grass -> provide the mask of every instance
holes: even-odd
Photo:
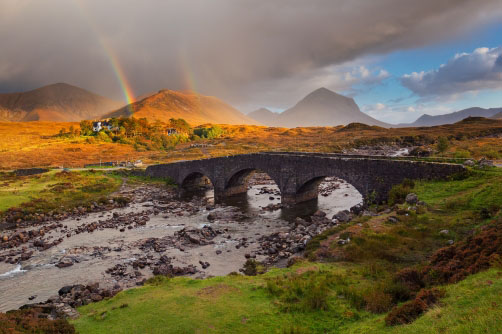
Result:
[[[375,217],[361,217],[341,228],[331,230],[316,238],[309,247],[309,252],[322,251],[320,258],[333,262],[315,263],[304,260],[287,269],[274,269],[262,275],[248,276],[231,275],[200,280],[186,278],[154,279],[150,285],[126,291],[111,299],[79,308],[82,317],[72,322],[80,333],[309,333],[453,333],[501,333],[502,326],[502,268],[495,268],[470,276],[456,284],[444,286],[446,297],[411,324],[391,327],[385,325],[385,314],[392,306],[413,298],[412,292],[392,279],[399,269],[423,264],[433,252],[447,244],[448,239],[462,240],[476,228],[487,224],[501,213],[494,211],[492,219],[479,214],[485,207],[497,203],[500,210],[502,191],[502,171],[495,169],[473,170],[467,178],[461,180],[416,182],[412,190],[429,205],[422,211],[409,210],[407,204],[399,205],[399,213],[393,212]],[[351,235],[351,244],[340,247],[333,238],[342,234]],[[392,215],[398,215],[399,222],[389,223],[387,219]],[[439,234],[441,229],[450,229],[449,235]],[[462,201],[462,206],[451,206],[452,201]]]
[[[0,174],[0,210],[0,214],[9,208],[18,207],[36,212],[45,212],[62,207],[71,208],[80,205],[84,205],[91,201],[96,201],[102,197],[107,196],[117,190],[122,182],[121,178],[117,176],[100,172],[89,171],[75,172],[63,172],[56,170],[46,173],[38,175],[18,177],[8,173]]]
[[[278,305],[275,297],[266,288],[267,280],[278,278],[285,274],[291,274],[291,268],[282,270],[274,270],[264,275],[250,277],[237,275],[199,280],[184,278],[176,278],[163,283],[125,291],[110,300],[85,306],[79,309],[83,316],[73,323],[80,333],[247,333],[282,333],[294,327],[310,329],[317,333],[322,333],[333,326],[335,322],[343,321],[344,313],[347,308],[342,300],[330,295],[331,311],[284,312]],[[343,270],[320,265],[326,272],[335,273]],[[129,306],[120,309],[125,303]]]
[[[418,181],[413,188],[409,188],[406,192],[416,192],[419,198],[427,203],[427,207],[418,207],[416,210],[407,204],[399,205],[397,211],[371,218],[359,217],[351,223],[327,232],[313,239],[311,244],[307,245],[308,254],[310,259],[321,258],[331,261],[342,259],[360,263],[384,261],[388,267],[407,266],[422,262],[435,250],[446,245],[450,240],[457,241],[463,239],[475,229],[485,224],[490,220],[500,216],[502,204],[502,169],[491,168],[484,170],[473,170],[467,178],[461,180],[439,181]],[[342,247],[336,244],[337,238],[343,234],[351,234],[352,243]],[[396,218],[397,222],[388,221],[391,216]],[[439,233],[445,229],[449,233]]]
[[[421,199],[431,205],[445,210],[456,211],[464,211],[468,210],[473,211],[479,211],[485,208],[502,204],[502,170],[497,168],[491,168],[486,170],[475,170],[471,171],[469,177],[463,180],[449,181],[423,182],[417,183],[416,188],[413,190],[418,193]]]
[[[388,328],[384,322],[384,316],[371,316],[359,322],[340,328],[340,332],[354,334],[370,333],[375,334],[383,333],[400,334],[427,334],[431,333],[454,334],[472,334],[477,333],[496,334],[502,332],[502,270],[494,268],[471,276],[457,284],[446,286],[446,297],[442,300],[440,305],[433,308],[411,324]]]
[[[499,269],[494,269],[474,275],[455,285],[446,286],[446,296],[440,305],[430,310],[412,324],[394,327],[385,326],[383,315],[374,315],[365,311],[358,311],[334,293],[326,297],[331,306],[326,310],[285,312],[274,296],[264,286],[268,280],[273,280],[291,274],[291,268],[273,271],[264,275],[251,277],[237,276],[218,277],[202,280],[194,280],[186,278],[177,278],[159,283],[125,291],[111,299],[79,308],[82,317],[72,322],[81,334],[107,333],[285,333],[299,327],[305,333],[438,333],[499,333],[502,328],[502,274]],[[347,276],[346,270],[334,265],[317,265],[322,267],[324,274],[340,275],[342,282]],[[306,266],[294,267],[298,271]]]
[[[490,134],[502,133],[502,121],[481,121],[468,123],[419,128],[386,129],[377,127],[367,127],[349,126],[296,128],[292,129],[258,126],[220,125],[225,134],[221,137],[201,141],[206,147],[191,147],[191,143],[180,144],[170,151],[152,151],[136,150],[132,145],[94,141],[90,141],[83,137],[77,138],[65,138],[56,136],[61,128],[78,127],[78,123],[32,122],[18,123],[0,122],[0,136],[6,139],[0,143],[0,170],[30,167],[52,166],[81,167],[85,164],[103,161],[132,161],[140,159],[146,164],[213,157],[264,151],[273,151],[340,152],[345,149],[367,146],[382,145],[394,145],[421,146],[433,148],[438,137],[448,137],[450,141],[449,149],[443,155],[448,158],[486,157],[490,159],[499,159],[502,155],[499,138],[489,138]]]

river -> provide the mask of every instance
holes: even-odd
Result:
[[[32,257],[17,264],[0,262],[0,312],[15,309],[25,304],[45,301],[65,285],[99,282],[101,286],[120,286],[126,288],[134,286],[152,276],[152,268],[162,255],[169,256],[174,266],[184,267],[192,265],[199,271],[191,276],[200,278],[228,274],[239,270],[251,253],[258,260],[266,259],[266,255],[260,248],[259,238],[277,232],[288,232],[296,216],[306,218],[318,210],[324,211],[329,218],[339,211],[348,209],[362,201],[361,195],[354,187],[340,180],[329,179],[320,185],[321,193],[316,200],[289,208],[271,210],[263,209],[271,204],[281,203],[278,188],[266,175],[258,174],[252,179],[247,193],[227,199],[224,203],[215,204],[210,189],[203,198],[176,199],[173,191],[147,186],[132,188],[125,187],[122,194],[134,197],[129,206],[105,212],[90,213],[83,217],[68,219],[61,222],[63,227],[52,230],[45,235],[47,241],[63,238],[61,243],[44,251],[33,248],[32,241],[18,247],[33,251]],[[216,234],[198,244],[180,245],[176,237],[181,230],[200,231],[207,225]],[[83,226],[96,222],[117,221],[123,220],[110,228],[106,223],[91,232],[81,230]],[[106,271],[117,265],[124,265],[125,271],[118,276]],[[161,250],[148,248],[148,239],[164,245]],[[55,265],[62,262],[71,262],[71,266],[60,268]],[[0,256],[8,256],[11,250],[0,251]],[[139,220],[147,221],[143,226],[132,222]],[[209,213],[217,218],[208,220]],[[140,267],[131,267],[135,263],[140,263]],[[209,263],[205,269],[200,263]],[[141,263],[148,264],[142,268]],[[8,231],[13,234],[19,231]]]

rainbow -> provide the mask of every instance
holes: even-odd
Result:
[[[179,53],[178,54],[180,67],[182,71],[183,78],[185,89],[195,93],[197,92],[195,77],[188,62],[188,58],[185,53],[184,49],[180,49]]]
[[[128,106],[135,102],[135,95],[128,81],[123,68],[120,63],[118,58],[115,53],[113,49],[109,44],[104,36],[100,34],[96,24],[89,14],[88,10],[86,8],[83,0],[73,0],[82,16],[97,37],[97,39],[100,45],[108,59],[120,86]]]

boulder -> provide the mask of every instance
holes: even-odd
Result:
[[[317,210],[313,215],[313,216],[320,217],[325,217],[326,215],[326,213],[325,212],[321,210]]]
[[[475,165],[475,161],[471,160],[471,159],[464,161],[463,165],[470,167],[473,167]]]
[[[59,289],[58,293],[60,296],[70,293],[73,288],[73,285],[67,285],[69,286],[65,286],[60,289]]]
[[[342,210],[344,211],[340,211],[333,216],[333,219],[335,219],[339,221],[340,222],[348,222],[352,220],[352,218],[349,211],[347,210]]]
[[[72,264],[74,263],[69,260],[66,259],[56,264],[56,267],[60,268],[64,268],[74,265]]]
[[[493,161],[485,159],[486,158],[483,158],[478,161],[480,167],[490,167],[494,165]]]
[[[394,224],[399,222],[399,219],[395,216],[391,216],[388,218],[388,222],[392,223]]]
[[[92,293],[90,297],[93,302],[98,302],[102,300],[103,298],[100,294],[96,293]]]
[[[414,193],[409,193],[406,197],[405,201],[409,204],[417,204],[418,202],[418,196]]]
[[[364,205],[361,203],[351,207],[349,211],[356,215],[357,215],[361,214],[364,210]]]

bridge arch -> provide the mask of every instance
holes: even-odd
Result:
[[[332,177],[342,181],[352,186],[359,192],[362,197],[366,196],[364,188],[362,183],[357,182],[361,180],[353,180],[349,177],[340,173],[323,173],[322,175],[314,176],[300,180],[299,180],[295,193],[283,194],[283,202],[287,204],[292,204],[317,199],[320,191],[319,188],[322,183],[328,178]]]
[[[191,192],[195,192],[201,189],[207,189],[215,186],[214,185],[209,175],[203,171],[197,170],[199,171],[193,171],[189,173],[181,178],[180,187],[181,193]]]
[[[225,183],[224,190],[224,195],[229,196],[233,195],[247,192],[248,188],[248,183],[252,176],[257,172],[261,172],[267,174],[275,183],[279,188],[280,192],[281,191],[279,183],[274,174],[261,169],[254,167],[248,167],[244,168],[236,168],[229,172],[228,176]]]
[[[169,164],[150,166],[146,169],[146,174],[153,177],[169,177],[182,188],[197,183],[202,178],[200,174],[210,179],[214,185],[215,198],[240,191],[248,190],[244,186],[250,173],[256,169],[264,171],[276,182],[281,192],[283,203],[288,204],[294,204],[307,198],[307,194],[314,196],[315,191],[323,178],[327,176],[339,177],[352,185],[366,198],[370,198],[377,202],[384,202],[392,186],[401,183],[405,178],[414,179],[441,179],[456,173],[461,173],[466,170],[462,165],[389,159],[384,157],[360,156],[353,156],[334,154],[300,153],[296,152],[283,153],[269,152],[222,157],[191,161],[181,161]]]

